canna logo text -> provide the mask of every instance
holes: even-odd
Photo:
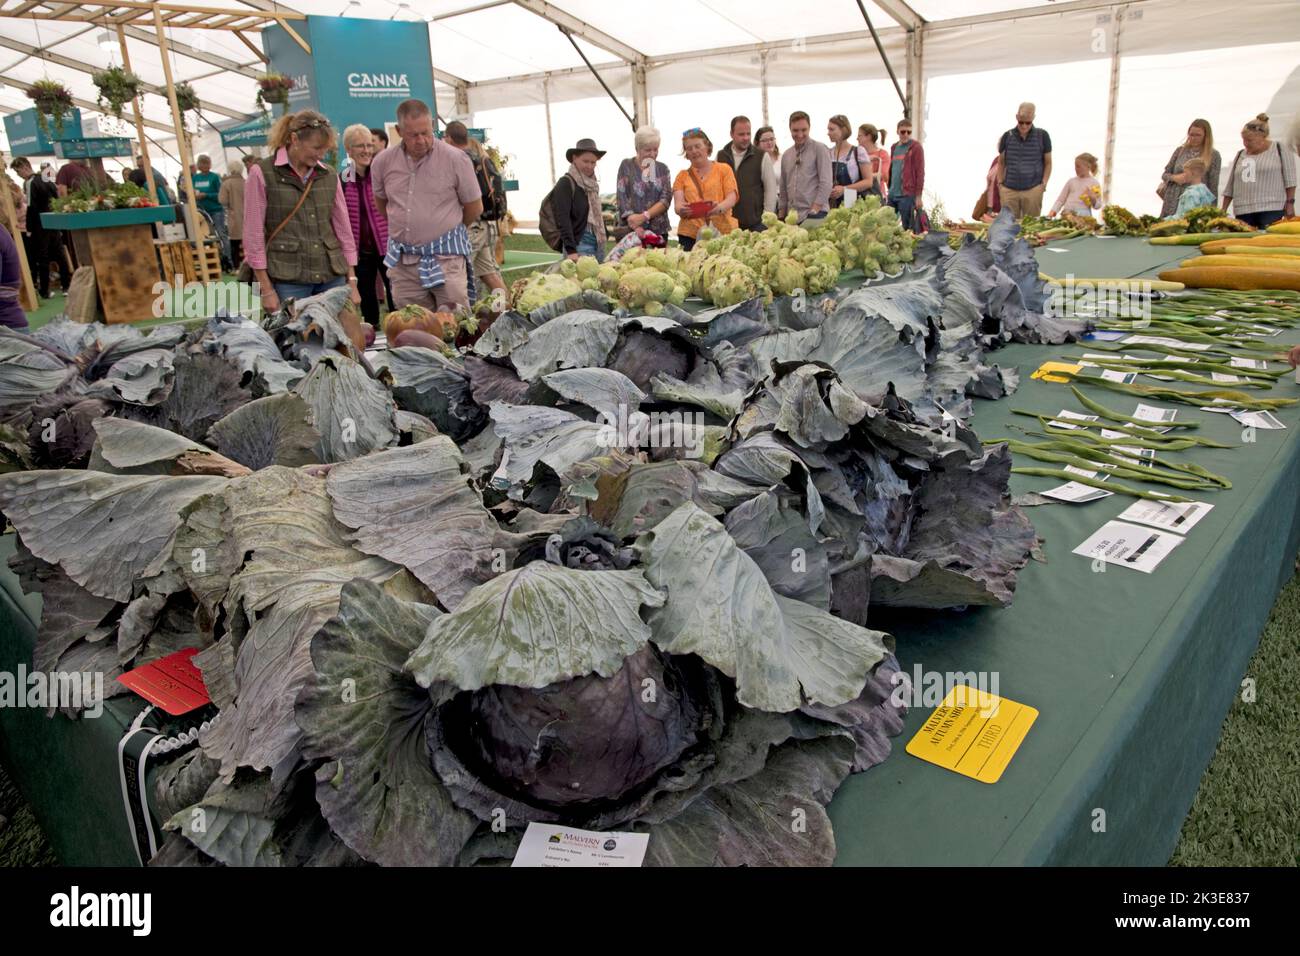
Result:
[[[349,95],[354,98],[367,98],[410,97],[411,91],[407,74],[354,72],[348,74],[347,79]]]

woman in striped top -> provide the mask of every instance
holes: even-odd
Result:
[[[1267,114],[1258,114],[1256,118],[1246,123],[1242,131],[1243,148],[1234,160],[1224,197],[1224,211],[1235,203],[1235,217],[1260,230],[1281,218],[1295,216],[1296,158],[1293,151],[1269,139],[1269,124]]]

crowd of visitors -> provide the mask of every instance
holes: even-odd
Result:
[[[340,142],[327,117],[306,109],[280,118],[269,134],[270,155],[260,160],[246,155],[219,177],[209,155],[198,155],[191,173],[196,202],[213,226],[227,268],[243,263],[260,282],[264,308],[347,283],[365,321],[378,327],[383,302],[390,310],[414,303],[441,311],[470,304],[481,294],[506,290],[497,259],[506,204],[505,183],[489,152],[456,120],[437,135],[429,105],[410,99],[398,106],[395,144],[382,127],[350,126],[341,135],[347,162],[339,173],[327,161]],[[930,226],[924,204],[925,152],[908,117],[898,121],[892,146],[884,129],[868,122],[854,128],[843,113],[828,118],[825,144],[812,138],[810,114],[795,110],[786,121],[790,144],[782,150],[775,129],[733,116],[726,141],[718,148],[698,126],[681,132],[682,169],[674,175],[659,157],[663,137],[654,127],[644,126],[633,134],[633,155],[621,160],[614,178],[614,214],[607,226],[597,165],[607,153],[586,137],[565,151],[568,167],[547,195],[538,216],[543,238],[563,256],[604,258],[613,241],[661,243],[674,231],[683,248],[691,249],[706,226],[723,235],[737,229],[762,230],[767,211],[813,223],[835,208],[874,194],[894,208],[905,225],[919,234]],[[1208,121],[1195,118],[1163,170],[1157,190],[1163,218],[1178,218],[1197,207],[1215,204],[1258,229],[1295,212],[1297,151],[1270,138],[1269,117],[1260,113],[1241,128],[1242,146],[1225,171]],[[41,226],[51,202],[105,176],[100,161],[69,160],[58,170],[19,157],[10,164],[23,186],[12,185],[27,257],[40,297],[49,298],[52,270],[67,291],[76,260],[64,233]],[[1017,107],[1015,126],[1002,133],[972,217],[989,220],[1006,207],[1015,217],[1040,216],[1053,169],[1051,135],[1036,123],[1036,106],[1028,101]],[[1098,158],[1081,152],[1047,215],[1093,216],[1103,204]],[[155,168],[153,176],[159,204],[176,203],[163,176]],[[147,175],[139,160],[122,178],[145,188]]]

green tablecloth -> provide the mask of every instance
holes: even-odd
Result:
[[[1199,254],[1197,246],[1151,245],[1143,239],[1124,237],[1102,237],[1087,236],[1064,241],[1052,242],[1035,250],[1042,273],[1060,279],[1069,274],[1082,278],[1130,278],[1142,276],[1151,277],[1189,255]]]
[[[1086,505],[1055,504],[1028,509],[1049,559],[1023,570],[1013,607],[884,618],[896,637],[903,670],[998,672],[1000,694],[1039,709],[1040,716],[998,784],[985,785],[923,762],[903,752],[929,711],[914,709],[887,762],[844,783],[831,806],[841,864],[1162,864],[1166,862],[1276,594],[1291,574],[1300,536],[1300,410],[1280,412],[1289,430],[1257,433],[1254,445],[1181,454],[1233,479],[1233,490],[1200,496],[1216,506],[1152,576],[1114,567],[1099,575],[1071,550],[1133,500],[1119,495]],[[115,745],[139,706],[138,698],[113,700],[100,720],[76,722],[22,709],[0,709],[0,757],[33,806],[60,860],[68,864],[133,864],[117,778]],[[1050,411],[1077,407],[1065,386],[1029,380],[1031,371],[1047,359],[1080,354],[1088,347],[1011,346],[990,356],[990,361],[1020,368],[1024,385],[1010,400],[976,403],[975,430],[986,439],[1007,436],[1012,407]],[[1069,244],[1069,253],[1044,253],[1079,275],[1132,276],[1151,269],[1150,247],[1135,240],[1081,240]],[[40,598],[21,596],[8,569],[0,570],[0,668],[11,671],[29,655]],[[1202,420],[1201,434],[1239,442],[1241,429],[1228,417],[1180,406],[1179,414]],[[1051,480],[1013,476],[1013,493],[1045,489]],[[1101,391],[1100,400],[1116,409],[1133,407],[1129,397]],[[1300,395],[1290,377],[1270,395]],[[1093,832],[1096,809],[1105,810],[1106,832]],[[0,559],[12,553],[12,535],[0,540]]]

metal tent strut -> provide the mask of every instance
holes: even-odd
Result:
[[[907,98],[897,79],[896,75],[881,41],[866,9],[861,0],[857,0],[857,4],[885,67],[902,105],[904,117],[911,119],[910,106]]]
[[[578,44],[571,31],[563,25],[557,24],[557,28],[569,41],[575,50],[586,65],[588,69],[628,121],[635,132],[636,126],[636,120],[630,115],[587,57]]]

